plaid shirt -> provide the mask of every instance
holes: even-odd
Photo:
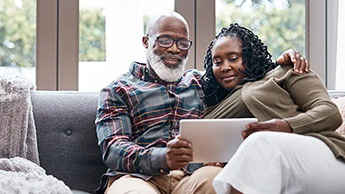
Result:
[[[177,82],[169,83],[163,83],[151,75],[145,65],[134,62],[130,68],[130,72],[121,76],[101,91],[99,101],[96,121],[98,141],[105,164],[110,168],[106,175],[110,175],[114,176],[118,175],[129,174],[143,178],[148,180],[151,176],[170,172],[165,159],[167,142],[175,137],[179,132],[179,121],[182,119],[200,119],[205,108],[201,99],[203,95],[199,81],[201,76],[200,72],[193,70],[186,71],[182,77]]]

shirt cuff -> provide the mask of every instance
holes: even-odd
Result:
[[[311,123],[309,119],[307,117],[301,116],[294,116],[296,117],[285,118],[284,120],[290,125],[292,132],[293,133],[300,134],[304,134],[308,132],[310,132],[311,129],[309,124]]]
[[[169,168],[167,164],[166,157],[166,148],[153,148],[153,150],[151,154],[151,166],[154,174],[166,174],[170,172]]]

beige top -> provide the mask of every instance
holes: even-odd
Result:
[[[266,74],[264,78],[258,81],[246,83],[243,87],[239,87],[234,91],[230,95],[217,105],[207,110],[204,118],[210,118],[251,117],[248,111],[260,121],[264,121],[272,119],[283,119],[288,122],[293,132],[294,133],[317,137],[328,145],[337,158],[345,159],[345,138],[335,131],[342,121],[341,116],[337,107],[331,100],[325,87],[322,81],[317,74],[312,71],[301,75],[295,74],[288,66],[278,67]]]

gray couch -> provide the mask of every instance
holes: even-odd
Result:
[[[97,140],[94,121],[96,116],[98,93],[69,92],[65,91],[35,91],[31,93],[35,123],[37,132],[37,136],[40,164],[46,171],[48,175],[52,175],[62,181],[73,190],[78,190],[93,193],[98,186],[101,175],[105,172],[107,168],[102,162],[100,150],[97,144]]]
[[[34,91],[32,94],[32,99],[35,123],[37,132],[39,155],[41,166],[46,170],[47,174],[52,175],[61,180],[73,190],[79,190],[91,193],[98,187],[100,178],[107,168],[102,161],[100,151],[98,147],[94,121],[96,116],[98,93],[69,92],[65,91]],[[331,97],[345,96],[345,92],[330,91]]]

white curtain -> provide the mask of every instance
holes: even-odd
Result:
[[[338,28],[337,47],[336,76],[336,85],[335,89],[341,91],[345,91],[345,1],[341,0],[337,3],[339,3],[338,9]]]

